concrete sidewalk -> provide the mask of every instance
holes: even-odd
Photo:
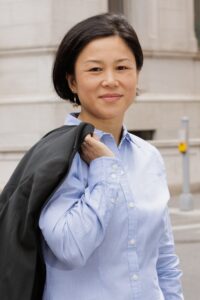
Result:
[[[180,267],[183,271],[183,275],[182,280],[185,300],[196,300],[200,299],[200,194],[192,194],[193,204],[193,209],[189,211],[181,211],[180,208],[179,197],[172,197],[169,204],[169,208],[172,225],[175,241],[176,248],[176,252],[180,259]]]
[[[172,197],[169,203],[169,208],[173,229],[176,242],[182,242],[195,241],[200,241],[200,194],[194,194],[192,195],[193,203],[193,209],[188,211],[181,211],[180,208],[180,202],[179,197]],[[189,230],[189,235],[188,233]]]

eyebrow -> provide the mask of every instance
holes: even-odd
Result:
[[[100,60],[96,60],[90,59],[92,60],[88,60],[84,62],[85,64],[88,63],[102,63],[102,61]],[[127,61],[131,62],[131,60],[127,58],[123,58],[116,60],[116,62],[120,62]]]

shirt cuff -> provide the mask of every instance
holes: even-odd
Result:
[[[121,183],[120,182],[120,178],[124,173],[124,171],[120,160],[115,157],[101,157],[94,160],[90,163],[89,170],[88,183],[90,188],[93,189],[93,188],[96,184],[105,182],[105,183],[113,185]]]

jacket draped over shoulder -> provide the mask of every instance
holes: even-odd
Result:
[[[0,234],[1,238],[0,249],[0,294],[2,300],[38,300],[42,298],[43,290],[45,279],[45,265],[43,260],[40,239],[40,231],[38,227],[38,221],[41,210],[44,204],[55,191],[59,185],[68,173],[74,156],[79,149],[82,142],[87,134],[93,133],[94,129],[92,125],[85,123],[81,123],[77,126],[70,126],[66,125],[52,131],[47,134],[28,151],[19,163],[9,181],[0,195]]]

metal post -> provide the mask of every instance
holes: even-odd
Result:
[[[190,192],[190,185],[189,166],[189,121],[188,117],[182,117],[181,120],[181,126],[180,137],[179,150],[182,154],[183,175],[182,195],[181,193],[180,197],[180,209],[184,211],[187,211],[192,209],[193,207],[193,203],[192,196]]]

